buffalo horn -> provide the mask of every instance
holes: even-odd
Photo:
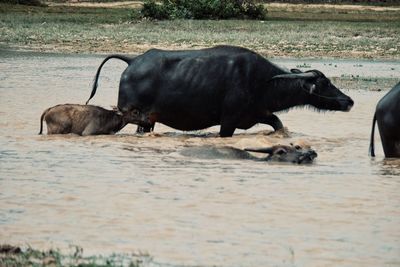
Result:
[[[243,150],[251,152],[265,153],[272,154],[273,150],[272,147],[267,147],[269,148],[246,148]]]
[[[302,73],[302,71],[298,69],[290,69],[290,72],[293,73]]]
[[[300,73],[296,73],[284,74],[273,76],[272,79],[287,78],[295,79],[298,78],[313,78],[318,76],[318,74],[312,71],[308,72]]]

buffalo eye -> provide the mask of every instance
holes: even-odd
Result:
[[[301,146],[297,145],[295,147],[296,150],[300,150],[301,148]]]

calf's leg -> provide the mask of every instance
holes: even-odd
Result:
[[[81,135],[83,136],[85,136],[99,134],[97,131],[97,127],[96,127],[94,122],[92,122],[88,124],[82,132],[83,133],[76,133]]]

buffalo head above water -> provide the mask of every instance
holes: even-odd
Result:
[[[274,76],[271,80],[283,80],[287,83],[297,84],[298,85],[293,87],[299,87],[303,90],[304,104],[307,104],[321,110],[344,111],[350,111],[354,104],[354,101],[348,96],[343,93],[335,86],[331,82],[323,73],[317,70],[311,70],[304,72],[302,72],[294,68],[290,74],[283,74]]]

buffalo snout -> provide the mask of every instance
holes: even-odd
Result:
[[[304,151],[297,156],[297,162],[294,162],[299,164],[308,163],[312,163],[313,161],[318,155],[314,150],[310,149]]]
[[[350,97],[346,96],[345,98],[341,99],[339,99],[339,102],[341,106],[341,110],[347,112],[351,110],[354,105],[354,102]]]

